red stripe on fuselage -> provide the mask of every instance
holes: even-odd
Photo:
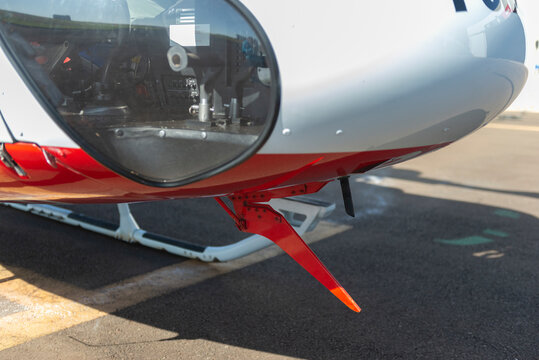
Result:
[[[353,153],[305,154],[258,154],[232,169],[204,180],[177,188],[159,188],[142,185],[118,175],[97,162],[81,149],[47,147],[43,148],[56,158],[56,164],[51,164],[46,159],[41,148],[34,144],[24,143],[6,144],[6,149],[11,156],[27,174],[28,178],[21,178],[11,169],[0,163],[0,200],[5,201],[54,201],[72,203],[94,203],[148,201],[168,199],[201,197],[228,194],[273,183],[276,179],[283,178],[287,179],[281,186],[331,179],[347,175],[402,156],[417,152],[421,154],[435,150],[449,144],[441,144],[403,149],[369,151]],[[322,160],[291,177],[285,176],[321,158]]]

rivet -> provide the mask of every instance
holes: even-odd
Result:
[[[343,130],[340,129],[336,131],[336,135],[342,135],[343,134]]]
[[[162,129],[162,131],[161,129],[158,133],[159,137],[164,138],[166,135],[166,131]]]
[[[285,136],[286,136],[290,135],[291,131],[289,128],[286,128],[282,130],[282,134]]]
[[[202,139],[207,139],[207,133],[205,132],[201,132],[201,134],[200,134]]]

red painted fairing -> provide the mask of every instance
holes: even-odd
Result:
[[[219,203],[235,221],[238,229],[242,231],[261,235],[272,241],[284,251],[348,307],[355,312],[361,312],[360,308],[353,299],[293,228],[282,214],[276,211],[269,204],[262,204],[274,198],[283,198],[297,195],[317,193],[328,182],[318,182],[281,188],[273,190],[246,192],[235,194],[229,197],[233,204],[235,213],[220,199],[216,198]]]
[[[248,189],[260,189],[271,188],[272,184],[291,185],[331,179],[367,169],[382,162],[413,153],[424,154],[449,144],[441,144],[411,148],[350,153],[308,154],[258,154],[232,169],[202,181],[177,188],[156,188],[139,184],[118,175],[100,164],[80,149],[49,147],[41,148],[35,144],[23,143],[5,144],[7,151],[27,174],[26,179],[19,176],[11,169],[0,163],[0,200],[5,201],[54,201],[72,203],[92,203],[146,201],[179,198],[188,198],[229,194]],[[44,154],[43,149],[50,154],[48,162]]]

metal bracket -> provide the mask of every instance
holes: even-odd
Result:
[[[26,178],[27,176],[26,172],[23,170],[11,156],[6,149],[5,144],[1,142],[0,147],[0,161],[8,168],[12,169],[19,177]]]

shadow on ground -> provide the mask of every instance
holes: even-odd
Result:
[[[224,344],[276,354],[313,359],[408,359],[413,358],[534,359],[539,353],[536,336],[539,331],[539,299],[537,295],[537,260],[539,253],[539,220],[526,214],[474,204],[416,196],[370,184],[352,183],[356,195],[357,219],[347,219],[340,204],[330,221],[350,223],[353,229],[315,244],[314,250],[364,310],[359,315],[349,311],[286,256],[280,256],[135,305],[117,312],[116,316],[174,332],[177,336],[158,340],[173,345],[177,339],[205,339]],[[142,273],[183,261],[167,254],[115,241],[6,209],[1,209],[0,264],[10,269],[24,268],[84,288],[96,288]],[[136,212],[148,215],[155,226],[167,233],[178,233],[190,240],[207,244],[211,238],[242,239],[232,223],[210,199],[174,203],[141,205]],[[96,352],[100,348],[122,345],[106,334],[82,336],[79,330],[76,339]],[[339,199],[338,188],[332,184],[319,195],[325,199]],[[460,240],[480,237],[491,241],[480,243],[467,243]],[[502,255],[494,258],[482,254],[492,252]],[[73,336],[69,329],[62,332],[66,336]]]
[[[514,195],[534,198],[539,200],[539,193],[534,192],[518,191],[507,190],[490,188],[488,187],[477,186],[454,182],[450,181],[446,181],[424,177],[421,172],[413,170],[394,168],[389,168],[377,172],[376,175],[382,177],[397,178],[395,179],[409,180],[432,185],[445,185],[474,190],[485,191],[502,194]]]

